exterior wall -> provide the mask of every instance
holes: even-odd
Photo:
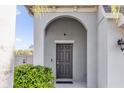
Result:
[[[119,87],[117,88],[121,87],[124,88],[124,73],[123,75],[124,69],[124,52],[121,51],[119,46],[117,44],[117,40],[121,38],[124,38],[124,29],[118,28],[116,24],[115,26],[115,20],[114,22],[111,20],[108,21],[109,25],[109,26],[107,30],[108,32],[108,87],[117,87],[115,88]]]
[[[48,25],[46,32],[45,41],[45,61],[44,65],[53,69],[55,75],[56,77],[56,43],[53,41],[58,40],[74,40],[73,47],[73,72],[72,70],[73,74],[73,80],[79,82],[86,82],[86,78],[88,77],[86,77],[87,71],[86,72],[87,67],[86,69],[87,64],[86,60],[87,54],[86,56],[87,45],[86,47],[87,42],[86,44],[87,39],[86,41],[87,36],[86,31],[81,24],[77,21],[73,19],[69,18],[62,18],[58,19]],[[65,33],[68,35],[64,36],[64,34]],[[51,60],[51,59],[53,59],[52,63]]]
[[[68,16],[76,19],[80,21],[85,27],[87,31],[87,87],[96,87],[97,83],[97,32],[96,34],[97,30],[97,26],[96,22],[97,18],[97,14],[95,13],[78,13],[76,12],[72,13],[46,13],[38,18],[41,20],[36,20],[34,17],[35,25],[40,24],[42,26],[39,26],[41,27],[34,29],[38,31],[33,33],[37,33],[39,35],[36,35],[35,34],[34,39],[40,43],[40,44],[39,44],[35,45],[37,46],[39,47],[35,47],[35,46],[34,44],[34,50],[35,54],[39,54],[37,56],[37,58],[39,58],[36,64],[43,65],[44,65],[43,61],[40,59],[41,57],[40,53],[41,54],[44,52],[39,49],[41,49],[41,33],[44,33],[45,29],[49,22],[56,18],[63,16]],[[38,24],[38,22],[42,22],[40,23]],[[35,62],[34,63],[35,65]]]
[[[8,88],[13,87],[13,73],[14,69],[13,71],[14,67],[14,49],[15,35],[16,15],[16,5],[10,5],[12,6],[6,5],[8,6],[4,5],[1,5],[0,8],[0,87],[5,88],[5,87]]]
[[[107,65],[108,60],[108,56],[107,43],[108,35],[107,37],[108,26],[107,19],[106,19],[103,17],[101,7],[99,7],[98,15],[97,19],[98,17],[97,21],[98,21],[97,25],[98,23],[97,33],[97,37],[98,35],[97,40],[97,50],[98,48],[97,55],[97,73],[98,87],[107,87],[107,69],[108,63]]]
[[[101,15],[101,14],[99,11],[98,18],[99,18],[98,25],[98,65],[97,69],[98,73],[98,87],[104,87],[115,88],[119,88],[124,87],[124,76],[123,72],[124,68],[124,61],[123,63],[124,58],[124,54],[120,49],[120,48],[117,44],[118,39],[123,38],[124,36],[124,28],[120,28],[116,25],[114,20],[107,19]],[[102,11],[101,8],[100,11]]]
[[[33,64],[33,56],[31,55],[16,55],[15,58],[15,65],[28,64]],[[23,63],[24,62],[26,63]]]

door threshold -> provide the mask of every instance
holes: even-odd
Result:
[[[57,78],[56,83],[62,83],[69,84],[69,83],[73,84],[73,80],[71,79],[58,79]]]

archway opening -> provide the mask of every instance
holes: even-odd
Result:
[[[81,87],[84,87],[83,83],[84,84],[86,85],[87,79],[87,33],[86,29],[82,23],[81,23],[77,20],[71,17],[61,17],[53,20],[48,24],[45,30],[45,61],[44,65],[48,67],[52,68],[53,71],[56,78],[56,82],[60,82],[59,83],[63,82],[68,83],[66,82],[71,82],[75,84],[75,83],[79,82],[81,85]]]

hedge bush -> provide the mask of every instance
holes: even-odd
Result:
[[[14,76],[14,88],[50,88],[54,87],[54,79],[53,74],[51,69],[43,66],[39,66],[38,64],[38,66],[34,66],[30,64],[22,64],[24,65],[19,65],[15,67]]]

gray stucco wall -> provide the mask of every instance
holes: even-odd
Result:
[[[98,26],[98,55],[97,60],[98,58],[98,70],[97,68],[98,74],[98,87],[102,87],[117,88],[123,88],[124,86],[124,73],[123,75],[124,69],[123,71],[124,67],[124,52],[121,51],[119,46],[117,44],[118,39],[123,38],[124,38],[124,28],[119,28],[117,25],[115,20],[111,20],[106,18],[102,16],[99,10],[98,19],[99,17]],[[100,7],[99,8],[101,11]]]
[[[108,67],[107,63],[108,61],[107,57],[108,59],[107,54],[108,54],[107,50],[108,52],[107,47],[107,41],[108,37],[107,34],[107,30],[108,26],[107,19],[106,20],[102,14],[102,11],[100,6],[99,9],[97,17],[98,18],[97,20],[98,24],[97,22],[98,26],[97,31],[97,46],[98,44],[97,49],[98,49],[97,54],[97,75],[98,85],[97,83],[98,87],[104,88],[107,87],[107,68],[108,70],[107,65]]]
[[[121,38],[123,38],[123,34],[122,32],[124,29],[120,29],[115,23],[115,21],[109,20],[104,18],[99,25],[98,34],[98,87],[107,87],[111,88],[116,87],[114,88],[124,87],[124,76],[123,72],[124,64],[123,59],[124,61],[124,54],[120,49],[120,48],[117,44],[117,40]]]
[[[109,26],[107,30],[108,32],[108,87],[117,87],[115,88],[119,87],[117,88],[121,87],[124,88],[124,73],[123,75],[124,71],[124,52],[121,51],[119,46],[117,44],[117,40],[121,38],[124,38],[124,29],[118,28],[116,24],[115,25],[115,21],[110,20],[108,21],[109,25]]]
[[[41,35],[40,35],[44,30],[45,32],[45,29],[49,23],[50,22],[55,19],[59,17],[63,17],[67,16],[78,20],[84,25],[87,31],[87,87],[96,87],[97,85],[97,26],[96,22],[97,18],[97,13],[81,13],[77,12],[71,13],[64,13],[60,12],[62,13],[46,13],[39,18],[40,20],[35,20],[35,19],[34,17],[35,25],[39,24],[38,22],[39,22],[40,22],[41,26],[37,28],[34,29],[38,31],[37,32],[35,31],[34,33],[36,32],[37,34],[34,34],[34,39],[36,39],[34,40],[38,42],[35,44],[34,45],[34,49],[35,47],[34,51],[35,57],[34,55],[35,62],[38,62],[33,64],[37,65],[35,64],[39,65],[43,65],[45,64],[41,62],[43,62],[41,58],[42,51],[40,51],[41,46],[42,48],[41,41]],[[37,21],[38,21],[37,23],[36,21]]]
[[[105,18],[104,20],[101,20],[103,21],[99,24],[98,31],[98,40],[97,38],[98,42],[98,57],[97,55],[98,62],[97,60],[98,63],[97,64],[98,68],[97,66],[98,78],[98,87],[107,87],[107,65],[108,67],[107,62],[107,32],[106,28],[107,26]]]
[[[69,18],[64,17],[66,18],[60,18],[51,23],[47,28],[46,32],[45,41],[45,61],[44,65],[52,68],[54,72],[54,73],[56,77],[56,43],[53,41],[58,40],[74,40],[73,47],[73,80],[79,82],[86,82],[86,80],[87,76],[86,78],[87,70],[86,72],[87,66],[87,61],[86,63],[87,58],[86,51],[87,49],[86,44],[87,46],[86,39],[87,33],[80,23],[77,21],[73,19]],[[64,36],[64,34],[65,33],[68,35]],[[51,59],[53,59],[52,63],[51,60]]]

